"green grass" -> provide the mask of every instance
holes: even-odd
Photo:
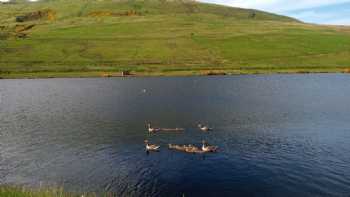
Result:
[[[118,75],[121,71],[128,70],[137,75],[199,75],[211,72],[224,72],[228,74],[328,72],[341,72],[350,67],[350,28],[344,27],[319,26],[303,23],[294,19],[264,12],[200,3],[176,1],[170,2],[159,0],[127,0],[118,2],[110,0],[99,1],[95,0],[48,0],[34,3],[22,3],[6,5],[0,5],[0,26],[7,27],[0,31],[0,78],[67,77],[82,77]],[[20,23],[15,23],[15,16],[48,8],[54,10],[57,14],[56,19],[52,21],[43,20],[27,22],[23,24],[37,24],[34,28],[26,32],[29,36],[23,39],[13,36],[13,28]],[[123,13],[132,9],[141,15],[134,16],[111,16],[91,17],[88,13],[97,12]],[[257,14],[251,18],[253,12]]]
[[[0,187],[0,196],[3,197],[95,197],[99,196],[104,197],[112,197],[116,196],[115,194],[111,193],[98,194],[94,193],[81,193],[83,194],[70,193],[66,192],[62,189],[30,189],[17,187],[13,187],[3,186],[4,187]]]

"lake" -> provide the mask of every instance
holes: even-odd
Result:
[[[14,80],[0,80],[0,184],[6,184],[33,187],[64,187],[67,191],[80,192],[114,192],[121,196],[324,196],[350,196],[350,75],[336,74],[313,74],[311,75],[261,75],[214,77],[188,77],[56,79]],[[167,144],[194,144],[200,146],[202,140],[207,140],[210,144],[219,146],[219,152],[205,155],[189,154],[168,150]],[[187,130],[182,133],[165,133],[149,134],[146,129],[147,121],[158,127],[181,127]],[[161,146],[160,152],[145,154],[144,139]],[[196,127],[199,122],[215,129],[209,132],[202,132]]]

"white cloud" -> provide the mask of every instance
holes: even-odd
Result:
[[[319,12],[315,10],[305,10],[307,11],[303,11],[292,13],[291,12],[290,16],[304,20],[313,19],[317,19],[319,21],[328,20],[326,19],[335,18],[336,16],[336,14],[327,12]]]
[[[298,10],[303,9],[307,9],[325,6],[334,5],[345,3],[350,3],[350,0],[201,0],[199,1],[205,2],[214,3],[232,6],[236,7],[251,8],[265,10],[275,12],[284,12]]]
[[[307,22],[325,24],[347,25],[350,24],[350,12],[341,9],[346,3],[350,3],[350,0],[199,0],[199,1],[226,5],[236,7],[249,8],[267,11],[284,15],[290,16],[301,20]],[[323,8],[329,8],[332,7],[336,7],[341,10],[333,9],[329,10]]]
[[[327,22],[326,23],[326,24],[339,25],[350,25],[350,20],[348,19],[334,19],[336,20],[331,20]]]

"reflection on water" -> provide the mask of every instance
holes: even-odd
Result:
[[[344,196],[350,193],[350,117],[350,77],[346,75],[292,75],[216,77],[164,78],[64,79],[22,80],[0,80],[0,135],[0,184],[22,184],[32,186],[62,186],[71,191],[112,191],[124,196],[215,196],[265,196]],[[220,147],[219,154],[197,155],[174,152],[167,149],[167,143],[200,145],[203,139]],[[159,127],[179,127],[188,129],[183,133],[170,133],[148,134],[145,126],[148,121]],[[145,154],[144,143],[145,138],[162,146],[159,153]],[[197,123],[203,123],[215,128],[212,132],[204,133],[198,130]]]

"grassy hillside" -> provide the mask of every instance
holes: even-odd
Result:
[[[46,1],[27,3],[21,1],[11,4],[0,4],[0,77],[5,78],[25,77],[96,76],[105,76],[116,75],[122,71],[127,70],[134,74],[147,75],[187,75],[224,72],[232,74],[239,73],[314,72],[338,72],[350,67],[350,28],[340,27],[319,26],[301,23],[295,19],[263,12],[187,1],[145,0],[46,0]],[[50,11],[50,16],[24,22],[16,22],[16,17],[39,11]]]

